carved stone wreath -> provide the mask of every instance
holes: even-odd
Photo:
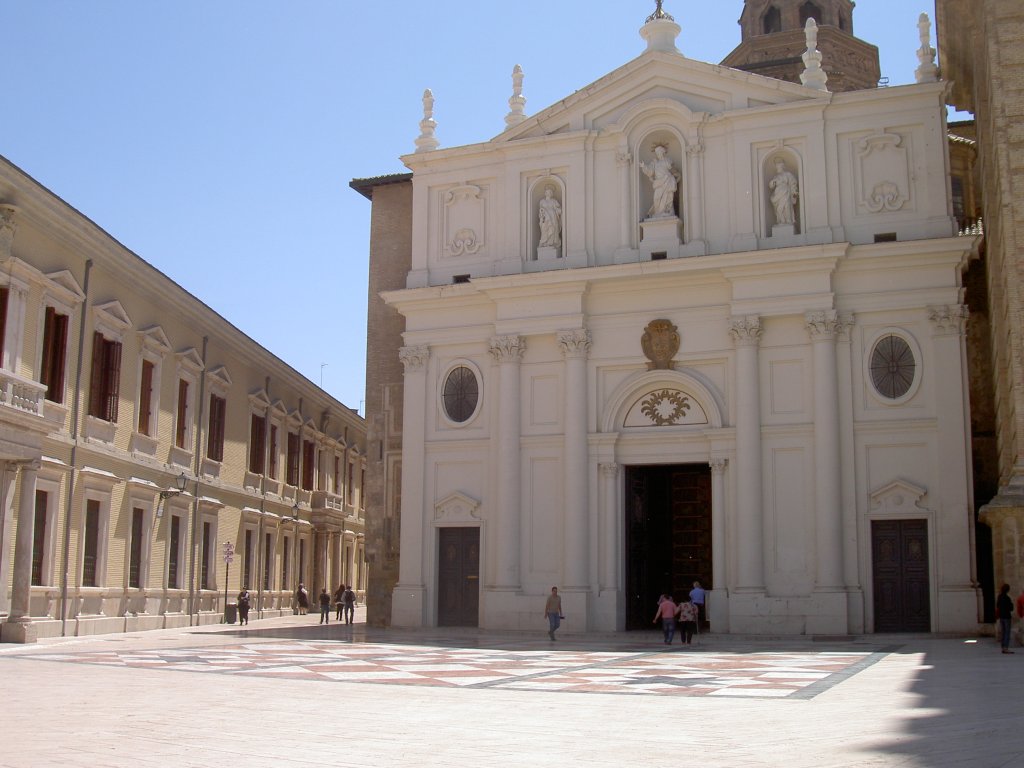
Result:
[[[691,406],[688,397],[677,391],[663,390],[659,392],[652,392],[641,404],[641,412],[658,426],[675,425],[684,417]]]

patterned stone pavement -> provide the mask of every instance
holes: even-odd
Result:
[[[211,647],[176,648],[171,650],[79,651],[33,654],[34,659],[60,662],[302,680],[320,680],[360,683],[595,693],[764,698],[811,698],[884,658],[886,651],[790,651],[734,653],[685,649],[602,651],[593,650],[460,648],[425,645],[305,640],[291,640],[283,642],[266,641]]]

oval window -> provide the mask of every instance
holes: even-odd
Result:
[[[454,423],[463,423],[470,419],[476,410],[479,398],[479,386],[475,373],[469,368],[465,366],[460,366],[453,369],[448,375],[444,383],[442,392],[444,411],[448,418]]]
[[[913,352],[906,340],[895,334],[889,334],[879,338],[872,351],[870,361],[870,373],[872,383],[878,393],[886,398],[895,400],[901,398],[909,392],[914,382],[916,371],[916,360]]]

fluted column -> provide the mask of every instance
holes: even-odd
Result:
[[[34,534],[36,485],[40,461],[23,463],[20,470],[21,478],[15,546],[14,567],[10,613],[3,629],[3,640],[10,642],[33,642],[35,638],[31,628],[30,606],[31,574]]]
[[[599,464],[599,472],[601,484],[601,518],[603,522],[604,535],[601,550],[602,566],[600,570],[600,589],[605,590],[619,589],[618,566],[620,549],[619,544],[618,485],[618,465],[612,461]]]
[[[403,410],[403,450],[401,483],[402,505],[401,509],[399,583],[404,586],[423,586],[425,582],[423,570],[424,527],[423,490],[424,468],[423,446],[425,435],[425,409],[426,373],[429,350],[426,346],[402,347],[398,352],[404,367]]]
[[[590,334],[585,328],[558,332],[557,339],[565,359],[564,392],[563,397],[565,418],[563,471],[564,477],[565,541],[564,545],[565,585],[567,589],[582,588],[588,583],[589,563],[588,489],[587,398],[586,363],[591,344]]]
[[[817,560],[816,589],[821,590],[836,590],[844,586],[844,567],[840,435],[836,347],[837,313],[833,310],[809,312],[805,314],[806,327],[811,338],[814,376],[815,513]]]
[[[730,330],[736,347],[736,394],[737,558],[737,588],[758,591],[764,589],[764,525],[762,502],[762,468],[759,367],[758,351],[762,330],[759,316],[732,317]]]
[[[521,469],[520,464],[520,366],[526,340],[519,336],[510,335],[491,338],[490,351],[499,367],[499,398],[497,462],[498,488],[498,535],[496,579],[498,588],[518,589],[520,582]]]

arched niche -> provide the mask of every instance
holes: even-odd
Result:
[[[683,218],[682,200],[684,200],[685,162],[684,141],[673,131],[666,128],[657,128],[644,134],[637,143],[634,150],[636,165],[638,197],[638,219],[642,221],[658,218],[670,218],[670,216],[655,210],[655,184],[644,169],[656,174],[656,164],[668,160],[671,164],[671,172],[675,180],[675,188],[672,194],[671,211],[681,222]],[[658,147],[663,147],[665,152],[659,153]]]
[[[610,396],[601,418],[601,432],[631,431],[646,429],[695,429],[721,428],[724,422],[722,401],[711,385],[693,372],[677,370],[657,370],[638,373],[622,382]]]
[[[769,34],[776,33],[782,31],[782,19],[780,10],[775,5],[771,5],[766,10],[762,18],[762,34]]]
[[[531,260],[547,260],[561,258],[565,253],[565,189],[563,181],[556,175],[548,175],[539,178],[532,183],[528,192],[528,207],[529,215],[528,240]]]
[[[804,229],[802,223],[803,207],[803,188],[800,157],[790,149],[778,149],[767,154],[762,162],[761,172],[764,207],[765,237],[788,234],[793,235],[802,233]]]

